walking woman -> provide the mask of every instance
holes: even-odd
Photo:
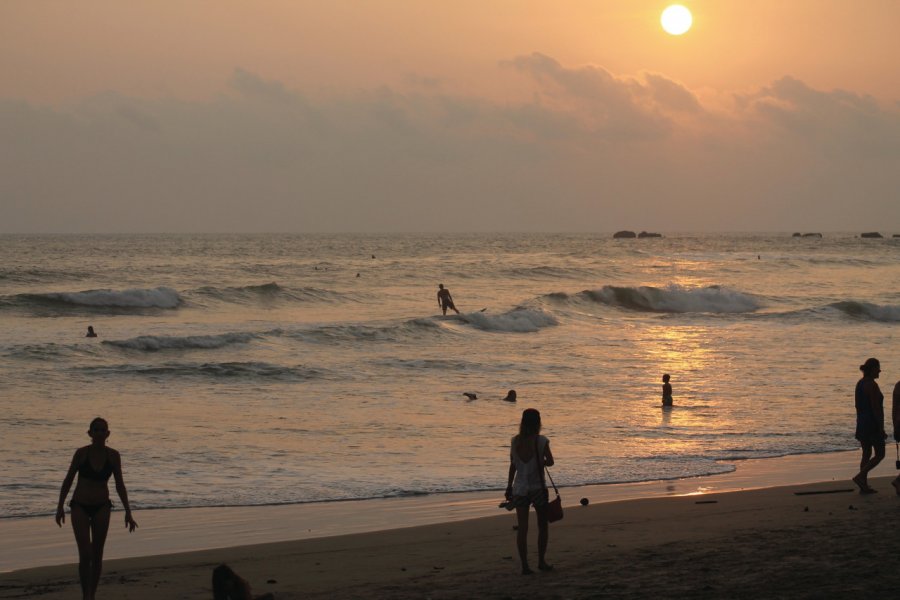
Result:
[[[534,506],[537,515],[538,531],[538,568],[543,571],[552,570],[552,566],[546,562],[545,557],[548,543],[549,531],[547,516],[548,494],[542,475],[544,466],[552,466],[554,462],[548,439],[540,434],[541,420],[539,411],[529,408],[523,412],[518,435],[512,437],[508,483],[505,494],[508,501],[507,508],[516,510],[518,522],[517,535],[517,547],[523,575],[531,574],[527,559],[527,538],[530,506]]]
[[[71,521],[79,553],[79,575],[84,600],[94,600],[101,574],[103,551],[109,525],[112,506],[107,483],[111,475],[115,477],[116,490],[125,509],[124,523],[131,533],[138,526],[132,516],[123,479],[120,453],[106,446],[106,441],[110,434],[107,421],[99,417],[91,421],[88,432],[92,444],[76,450],[61,489],[55,522],[61,527],[65,519],[64,503],[74,479],[78,474],[78,480],[69,505]]]
[[[862,453],[859,473],[851,479],[860,489],[860,493],[869,494],[877,492],[868,485],[867,477],[869,472],[877,466],[885,456],[885,441],[887,436],[884,427],[883,395],[876,381],[881,371],[879,361],[875,358],[869,358],[859,368],[863,372],[863,376],[858,382],[855,389],[855,404],[857,416],[857,421],[855,437],[861,443]]]

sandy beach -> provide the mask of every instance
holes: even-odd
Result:
[[[164,598],[211,599],[210,570],[225,561],[251,582],[256,593],[273,592],[277,598],[519,598],[537,594],[548,598],[739,597],[819,598],[890,592],[900,584],[900,572],[893,568],[900,544],[892,534],[900,511],[900,499],[893,492],[887,476],[872,480],[881,493],[861,497],[845,479],[740,491],[625,500],[568,507],[563,521],[552,525],[549,557],[556,571],[524,577],[518,573],[512,514],[372,532],[107,561],[100,597],[141,600]],[[16,571],[0,575],[0,598],[40,597],[48,600],[78,597],[78,581],[73,564]],[[567,504],[578,501],[574,490],[563,490]],[[535,533],[529,538],[533,552]]]

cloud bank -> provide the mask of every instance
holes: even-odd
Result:
[[[567,66],[537,52],[498,64],[498,75],[530,90],[517,101],[500,101],[452,90],[448,83],[413,74],[408,88],[310,94],[237,68],[220,96],[205,102],[127,97],[113,92],[50,108],[11,99],[0,100],[0,228],[3,232],[290,231],[610,231],[626,228],[672,231],[733,230],[853,230],[900,226],[900,107],[844,90],[816,90],[790,75],[756,90],[692,90],[660,73],[615,74],[599,66]]]

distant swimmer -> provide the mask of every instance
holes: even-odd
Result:
[[[456,314],[460,314],[460,312],[455,306],[451,295],[448,289],[444,288],[443,284],[439,284],[439,290],[437,293],[437,298],[440,309],[441,308],[443,315],[446,315],[448,308],[454,310]]]
[[[356,274],[357,279],[358,278],[361,276],[359,272]]]
[[[508,402],[513,402],[513,403],[517,401],[517,395],[515,390],[511,389],[510,391],[509,389],[507,396],[502,400]]]
[[[670,379],[670,374],[664,374],[662,378],[663,383],[662,390],[662,406],[673,406],[672,385],[669,383]]]
[[[88,326],[86,336],[84,337],[92,338],[97,337],[97,335],[94,330],[93,326]]]
[[[477,394],[469,392],[466,392],[462,394],[467,397],[470,400],[476,400],[477,398]]]

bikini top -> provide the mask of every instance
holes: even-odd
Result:
[[[109,458],[109,453],[107,449],[105,462],[102,468],[98,471],[93,468],[90,463],[89,452],[78,470],[79,476],[89,479],[97,481],[107,482],[113,471],[113,467]]]

